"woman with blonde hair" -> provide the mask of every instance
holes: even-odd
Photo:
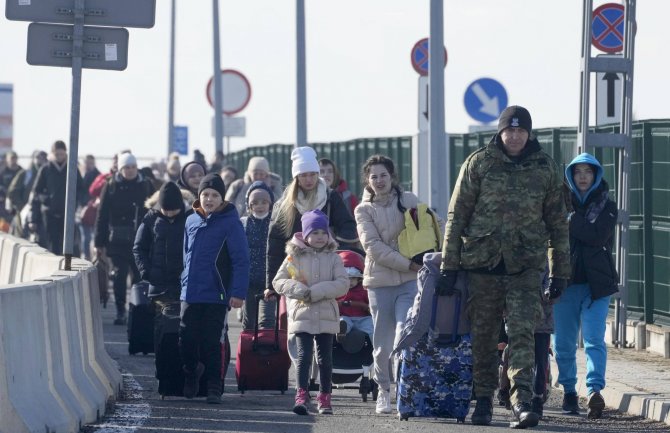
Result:
[[[356,247],[358,243],[358,236],[356,230],[356,223],[343,202],[340,194],[336,191],[328,188],[324,180],[319,177],[320,169],[314,149],[310,147],[297,147],[291,154],[293,179],[284,192],[280,200],[276,204],[272,213],[272,220],[269,230],[267,256],[266,287],[272,292],[272,282],[286,255],[285,250],[286,244],[296,232],[301,231],[301,216],[306,212],[318,209],[328,216],[330,230],[342,249],[351,249]]]

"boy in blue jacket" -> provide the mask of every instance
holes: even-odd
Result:
[[[207,403],[220,405],[222,389],[221,371],[222,365],[220,339],[228,309],[242,307],[249,283],[249,255],[245,233],[234,205],[224,201],[225,186],[219,174],[209,174],[202,179],[198,189],[198,198],[193,204],[194,213],[187,218],[184,237],[184,268],[181,278],[181,297],[180,350],[185,374],[184,395],[187,399],[198,395],[200,378],[205,371],[207,375]]]

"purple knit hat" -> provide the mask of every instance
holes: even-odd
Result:
[[[312,210],[304,213],[301,218],[302,226],[302,231],[303,239],[305,239],[314,231],[318,229],[325,230],[329,235],[329,223],[328,218],[322,211],[318,210]]]

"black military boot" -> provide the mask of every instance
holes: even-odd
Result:
[[[531,407],[528,403],[522,402],[518,402],[512,406],[512,410],[515,420],[512,424],[513,428],[522,428],[534,427],[538,425],[539,419],[538,414],[532,411]]]
[[[474,411],[471,417],[471,421],[473,425],[490,425],[492,418],[492,413],[493,409],[492,404],[492,397],[478,397],[476,400],[476,406]]]

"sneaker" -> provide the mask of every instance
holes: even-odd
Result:
[[[471,417],[471,421],[473,425],[490,425],[492,418],[492,413],[493,409],[492,404],[492,397],[478,397],[476,400],[476,404],[475,409]]]
[[[379,389],[377,398],[376,403],[376,407],[375,412],[378,414],[390,414],[392,411],[391,404],[390,391],[388,390]]]
[[[123,326],[127,325],[127,317],[124,312],[123,314],[117,314],[117,316],[113,323],[115,325],[119,325]]]
[[[206,403],[209,404],[220,404],[222,403],[220,390],[215,389],[211,389],[207,391]]]
[[[317,406],[319,414],[333,414],[331,403],[331,393],[322,393],[320,392],[317,396]]]
[[[538,415],[539,419],[542,419],[543,415],[543,397],[537,396],[532,398],[531,403],[531,410]]]
[[[308,413],[309,398],[309,394],[307,390],[303,388],[299,388],[296,393],[295,398],[295,403],[293,408],[293,412],[299,415],[307,415]]]
[[[562,410],[564,414],[576,415],[580,415],[580,408],[578,402],[578,397],[576,392],[564,393],[562,406]]]
[[[519,402],[513,405],[512,410],[516,422],[514,427],[524,429],[530,427],[534,427],[538,425],[539,419],[539,415],[532,410],[530,404],[523,402]]]
[[[601,418],[603,410],[605,409],[605,402],[603,396],[598,392],[593,392],[588,396],[587,413],[587,417],[590,419],[596,419]]]
[[[199,390],[200,379],[203,373],[204,373],[205,367],[203,363],[199,362],[196,367],[194,371],[189,371],[184,367],[185,377],[183,392],[184,397],[188,399],[192,399],[198,394]]]

